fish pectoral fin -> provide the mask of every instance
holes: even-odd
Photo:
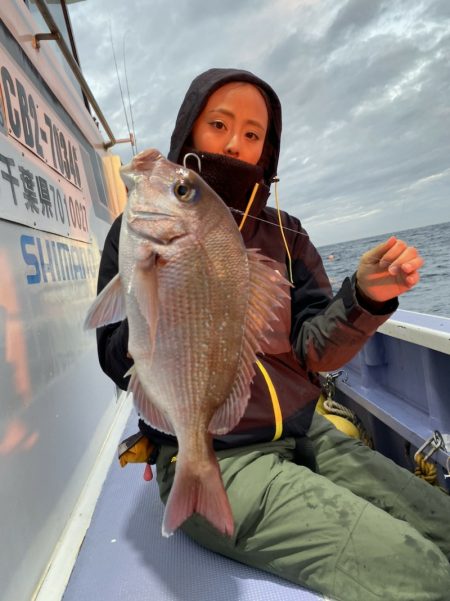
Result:
[[[89,308],[84,324],[84,329],[90,329],[121,321],[126,318],[125,301],[119,274],[117,274],[99,294]]]
[[[148,325],[150,338],[150,346],[153,350],[157,327],[158,317],[158,282],[156,260],[155,254],[151,256],[145,269],[136,269],[133,279],[133,284],[139,309],[141,313]]]
[[[282,306],[282,301],[290,300],[289,290],[291,285],[278,271],[269,265],[277,263],[260,254],[255,249],[249,249],[247,253],[250,272],[250,287],[248,308],[241,355],[237,376],[228,399],[217,409],[207,429],[214,435],[224,435],[235,427],[244,414],[250,394],[250,385],[255,373],[254,365],[257,358],[257,354],[267,348],[267,338],[272,336],[272,326],[277,320],[276,309]],[[275,346],[276,338],[271,338],[270,351],[285,352],[285,348],[281,349],[280,345]]]
[[[141,384],[136,369],[131,374],[131,376],[127,392],[131,392],[133,396],[135,406],[142,419],[151,426],[169,435],[175,435],[174,429],[168,417],[158,408],[154,404],[147,396]]]
[[[257,343],[255,352],[267,352],[274,354],[290,351],[291,347],[289,340],[290,323],[284,323],[285,319],[279,320],[287,314],[283,307],[291,303],[290,290],[292,284],[276,269],[277,263],[271,259],[262,255],[254,249],[247,249],[250,272],[250,288],[248,314],[245,336],[250,340],[254,338]]]
[[[129,369],[124,375],[123,377],[125,378],[131,376],[135,375],[136,373],[136,368],[134,364],[133,364]]]

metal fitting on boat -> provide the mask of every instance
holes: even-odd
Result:
[[[326,377],[325,382],[323,385],[323,389],[329,399],[334,399],[335,396],[336,382],[337,379],[342,376],[342,382],[346,382],[348,379],[348,373],[344,370],[340,370],[333,372],[329,372]]]
[[[425,442],[416,452],[414,456],[414,460],[417,461],[419,455],[426,452],[423,458],[425,462],[436,452],[441,449],[445,450],[445,444],[442,436],[439,431],[436,430]]]

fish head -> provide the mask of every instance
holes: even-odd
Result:
[[[128,227],[137,235],[155,244],[166,245],[197,231],[206,214],[210,213],[214,206],[224,205],[218,209],[227,211],[225,206],[213,191],[195,172],[167,160],[158,150],[150,149],[137,154],[130,164],[121,169],[121,174],[129,193],[125,216]]]

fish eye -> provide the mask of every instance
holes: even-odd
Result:
[[[189,184],[182,180],[176,182],[174,186],[174,192],[177,198],[182,202],[189,202],[195,198],[196,192],[194,188]]]

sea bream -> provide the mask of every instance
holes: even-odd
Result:
[[[194,512],[201,514],[222,533],[232,535],[234,526],[232,513],[212,445],[213,436],[222,435],[233,429],[242,417],[248,401],[256,356],[270,332],[276,309],[286,297],[289,284],[270,261],[254,250],[246,250],[237,226],[228,208],[212,189],[193,171],[168,161],[156,150],[147,150],[139,154],[120,172],[130,192],[122,221],[119,248],[119,272],[94,301],[85,322],[86,327],[97,327],[129,318],[129,351],[134,361],[129,387],[138,413],[149,424],[160,431],[177,436],[178,446],[175,477],[165,510],[162,531],[168,537]]]

